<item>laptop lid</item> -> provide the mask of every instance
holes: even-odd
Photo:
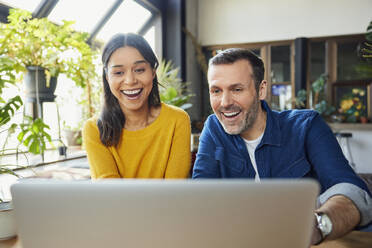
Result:
[[[81,181],[23,180],[11,187],[19,238],[24,248],[63,248],[67,247],[86,248],[118,247],[163,248],[215,248],[238,247],[285,248],[290,247],[303,248],[308,247],[314,217],[313,213],[319,188],[317,182],[306,180],[264,180],[259,183],[248,180],[119,180]]]

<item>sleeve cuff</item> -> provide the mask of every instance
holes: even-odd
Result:
[[[353,184],[349,183],[340,183],[334,185],[318,197],[318,201],[321,205],[325,203],[330,197],[337,195],[343,195],[351,200],[355,204],[359,211],[361,216],[361,220],[358,226],[363,226],[367,224],[372,221],[372,199],[366,191],[360,188]]]

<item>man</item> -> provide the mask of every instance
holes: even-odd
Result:
[[[210,101],[214,114],[209,117],[205,123],[199,142],[199,148],[193,171],[193,178],[254,178],[256,182],[263,178],[297,178],[308,177],[316,179],[321,184],[321,194],[319,198],[320,207],[316,211],[316,219],[318,223],[314,228],[312,239],[312,244],[319,244],[325,239],[329,240],[341,237],[356,227],[368,224],[372,219],[372,201],[371,194],[365,184],[354,172],[348,164],[331,130],[316,111],[308,110],[293,110],[280,112],[272,111],[264,100],[266,96],[267,83],[264,79],[264,66],[262,60],[246,49],[229,49],[220,53],[211,59],[209,63],[208,79],[210,94]]]

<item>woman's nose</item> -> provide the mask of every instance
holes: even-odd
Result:
[[[136,81],[135,77],[132,72],[128,72],[128,74],[127,72],[124,79],[124,83],[128,84],[132,84],[136,83]]]

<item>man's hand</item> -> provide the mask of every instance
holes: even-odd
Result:
[[[311,245],[319,244],[322,240],[322,236],[320,231],[318,227],[317,226],[317,220],[315,216],[314,217],[314,221],[312,234],[311,241]]]
[[[351,200],[346,197],[342,195],[337,195],[328,199],[316,212],[320,212],[324,213],[328,215],[332,222],[332,230],[330,234],[324,240],[331,240],[339,238],[345,235],[351,231],[357,226],[360,221],[360,215],[359,211]],[[317,222],[314,216],[314,225],[313,232],[311,240],[312,245],[318,244],[321,239],[322,239],[322,235],[317,227]]]

